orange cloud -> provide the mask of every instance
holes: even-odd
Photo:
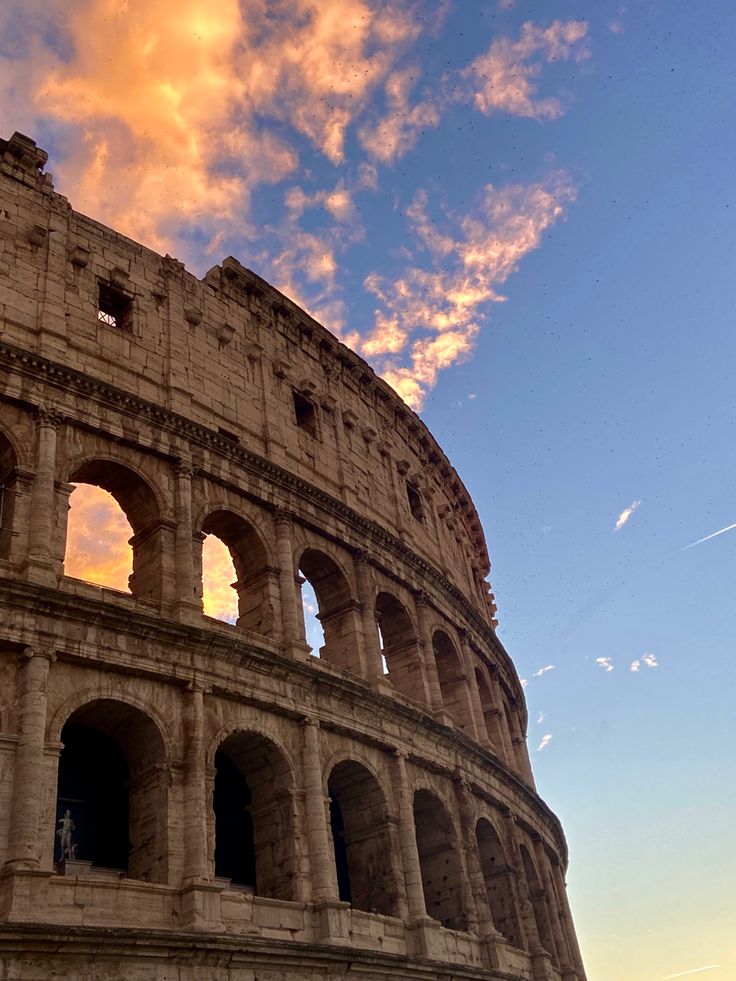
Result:
[[[299,159],[293,145],[262,123],[264,116],[285,121],[335,164],[343,161],[345,131],[392,69],[395,59],[420,32],[403,0],[373,4],[357,0],[222,0],[214,6],[199,0],[136,0],[116,5],[104,0],[83,0],[62,12],[40,5],[34,36],[31,17],[14,8],[26,34],[16,47],[33,46],[33,59],[25,53],[0,66],[0,81],[16,101],[17,77],[29,79],[30,92],[24,93],[38,116],[52,117],[74,129],[67,137],[69,154],[58,169],[65,191],[79,208],[158,251],[174,250],[188,229],[203,229],[213,236],[224,224],[245,233],[250,197],[255,186],[281,180],[296,168]],[[63,61],[39,39],[53,33],[54,20],[64,24],[64,46],[72,55]]]
[[[365,285],[380,301],[386,312],[378,310],[374,330],[359,342],[359,350],[368,356],[377,357],[380,373],[412,407],[419,409],[441,370],[470,356],[486,303],[503,301],[496,289],[514,272],[523,257],[541,244],[543,232],[562,216],[566,205],[574,200],[576,191],[565,173],[558,173],[534,185],[513,185],[503,188],[487,185],[475,212],[456,219],[456,233],[440,232],[426,214],[427,196],[418,193],[408,213],[420,240],[432,254],[435,264],[428,269],[413,264],[393,282],[374,274],[366,278]],[[406,350],[403,360],[396,357]]]
[[[230,552],[226,545],[214,535],[208,535],[203,542],[202,557],[203,581],[203,608],[206,615],[231,623],[236,622],[238,615],[238,600],[236,592],[232,587],[237,578]]]
[[[71,495],[67,529],[67,540],[64,567],[66,575],[104,586],[127,591],[129,577],[132,572],[132,549],[129,543],[133,531],[119,505],[112,495],[99,487],[87,484],[76,484]]]
[[[477,58],[460,74],[469,83],[474,103],[479,110],[487,115],[496,110],[539,120],[556,118],[564,112],[560,101],[552,97],[538,99],[535,81],[541,70],[541,62],[552,62],[573,59],[579,62],[590,55],[584,44],[588,28],[586,21],[553,21],[547,29],[527,21],[522,27],[519,38],[498,37],[492,42],[488,51]]]

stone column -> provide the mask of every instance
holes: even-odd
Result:
[[[490,939],[496,935],[489,906],[485,884],[480,863],[471,803],[471,793],[468,781],[459,773],[455,773],[454,785],[463,839],[463,849],[466,857],[467,877],[470,888],[470,893],[466,900],[467,905],[472,907],[469,911],[468,922],[469,928],[483,939]],[[468,897],[471,901],[467,904]],[[464,883],[467,892],[467,884]]]
[[[204,687],[195,682],[187,688],[185,712],[185,739],[183,814],[184,862],[183,877],[185,884],[210,880],[207,834],[207,785],[205,767],[204,728]]]
[[[371,585],[367,553],[360,551],[355,554],[354,564],[358,593],[358,599],[361,606],[361,620],[366,673],[366,679],[369,684],[374,683],[383,679],[381,652],[375,615],[373,592]]]
[[[424,672],[429,692],[430,706],[434,714],[445,724],[453,724],[445,708],[438,677],[431,631],[429,602],[425,593],[419,592],[416,597],[416,607],[420,636],[420,642],[423,649],[423,662]]]
[[[195,470],[188,461],[180,460],[175,464],[176,480],[176,523],[175,546],[176,568],[176,606],[183,619],[192,620],[200,618],[202,613],[201,604],[198,600],[195,584],[193,548],[194,544],[192,522],[192,502],[191,483]]]
[[[500,747],[506,765],[514,770],[517,766],[512,740],[512,734],[509,728],[510,723],[503,708],[503,701],[500,684],[496,671],[492,669],[489,673],[494,708],[497,713]]]
[[[28,543],[28,578],[54,586],[57,580],[50,549],[56,512],[55,481],[57,431],[61,421],[59,413],[42,405],[38,407],[36,417],[37,446],[36,455],[36,473],[31,492],[30,523]]]
[[[408,908],[410,920],[425,919],[427,915],[416,835],[413,804],[406,768],[406,753],[397,749],[394,754],[393,783],[398,806],[398,829]]]
[[[515,710],[511,709],[512,740],[514,748],[514,753],[518,768],[520,772],[530,786],[535,789],[535,785],[528,753],[526,739],[525,735],[522,729],[519,713]]]
[[[339,894],[330,833],[327,821],[327,802],[323,789],[321,760],[319,749],[319,722],[312,718],[304,718],[303,723],[302,764],[305,796],[306,830],[310,856],[312,895],[312,901],[317,904],[327,901],[338,901]]]
[[[586,975],[570,909],[565,880],[560,862],[553,859],[551,866],[551,875],[556,887],[556,893],[560,906],[560,914],[573,967],[577,974],[578,981],[585,981]]]
[[[291,534],[292,518],[287,512],[279,510],[275,516],[276,546],[279,569],[279,584],[283,647],[287,653],[293,654],[294,644],[299,642],[300,635],[299,624],[297,617],[297,595]]]
[[[19,737],[15,752],[13,794],[10,815],[6,869],[35,869],[39,867],[41,839],[39,823],[43,797],[45,731],[47,703],[47,686],[50,664],[55,658],[53,651],[35,651],[25,648],[18,674],[19,702]]]
[[[548,857],[540,836],[534,836],[533,841],[540,882],[544,891],[545,905],[550,926],[552,939],[557,955],[557,962],[564,976],[570,974],[569,954],[565,936],[560,923],[559,907],[556,901],[556,892],[550,874]]]
[[[467,682],[469,697],[475,728],[477,742],[487,745],[489,741],[474,665],[475,659],[469,640],[467,630],[461,629],[458,633],[465,675]]]

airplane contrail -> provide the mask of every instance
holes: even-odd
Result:
[[[662,981],[668,981],[671,979],[678,978],[711,970],[721,966],[718,964],[714,964],[678,973],[669,975],[662,979]]]
[[[696,541],[680,549],[680,551],[684,551],[718,536],[728,531],[736,528],[736,522]]]

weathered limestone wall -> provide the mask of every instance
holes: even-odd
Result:
[[[230,259],[198,281],[173,259],[160,257],[72,211],[44,176],[45,154],[18,135],[0,147],[0,479],[4,486],[0,555],[0,936],[5,977],[111,978],[123,960],[125,977],[228,979],[365,978],[513,977],[547,981],[585,981],[563,884],[567,850],[558,821],[536,794],[524,740],[526,713],[519,679],[494,630],[492,602],[481,581],[489,569],[482,532],[466,492],[427,430],[364,363],[271,287]],[[116,748],[129,772],[126,870],[59,859],[57,786],[73,726]],[[66,518],[74,483],[98,484],[113,494],[134,528],[130,595],[65,576]],[[218,874],[217,772],[228,762],[248,781],[255,856],[255,886]],[[208,532],[224,540],[236,564],[240,617],[233,626],[202,615],[201,547]],[[315,587],[326,637],[317,659],[304,642],[299,568]],[[100,283],[120,299],[117,324],[100,321]],[[382,668],[378,623],[389,673]],[[344,830],[332,831],[337,806]],[[351,902],[343,898],[348,868]]]

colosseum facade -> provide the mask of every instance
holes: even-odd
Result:
[[[0,457],[2,493],[0,540],[0,978],[93,981],[335,981],[342,978],[585,981],[566,895],[567,848],[559,822],[535,791],[525,740],[526,708],[518,675],[498,638],[484,535],[468,491],[423,423],[365,363],[300,308],[232,257],[197,279],[171,256],[160,256],[77,212],[53,188],[44,151],[19,133],[0,141]],[[133,529],[129,592],[106,588],[64,575],[69,498],[81,483],[112,493]],[[203,615],[202,542],[210,534],[228,546],[237,575],[238,619],[231,625]],[[325,645],[313,652],[306,641],[300,589],[307,579],[317,598]]]

